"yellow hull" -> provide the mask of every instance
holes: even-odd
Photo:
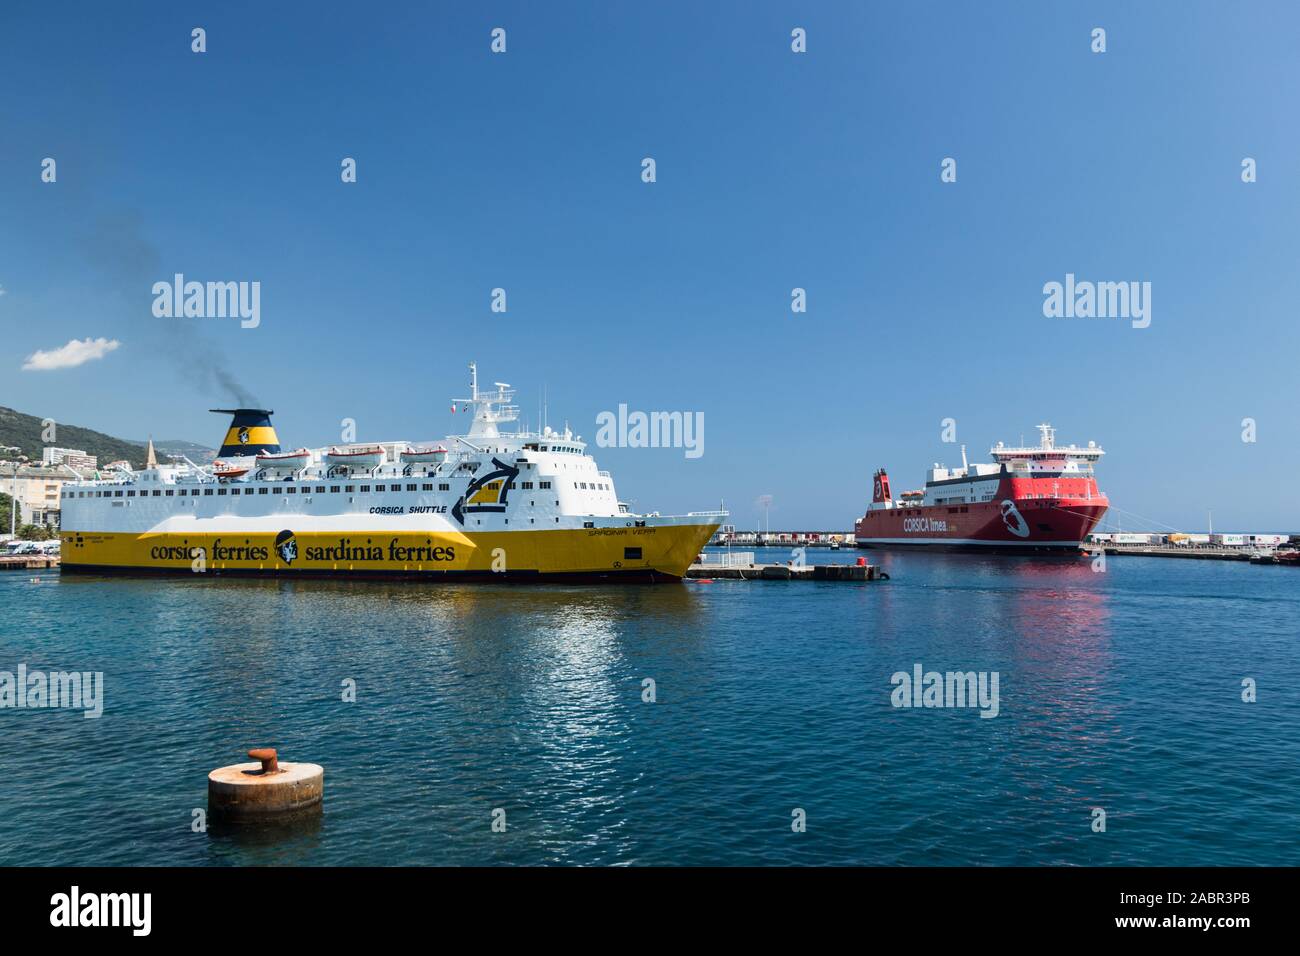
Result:
[[[387,531],[264,533],[135,534],[63,531],[62,538],[62,568],[74,572],[146,572],[344,576],[401,576],[442,579],[521,580],[680,580],[719,525],[715,524],[674,524],[645,527],[529,531],[416,533]]]

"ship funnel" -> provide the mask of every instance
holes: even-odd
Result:
[[[874,476],[873,491],[873,503],[880,503],[891,500],[891,495],[888,476],[884,468],[877,470]]]
[[[211,409],[215,413],[232,415],[232,420],[218,454],[219,458],[256,455],[263,453],[276,454],[281,450],[271,419],[272,411],[264,409]]]

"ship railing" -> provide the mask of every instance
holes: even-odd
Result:
[[[687,517],[728,517],[730,513],[724,510],[713,510],[711,511],[695,511],[687,513]]]

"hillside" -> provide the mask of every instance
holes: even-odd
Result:
[[[57,422],[57,440],[51,443],[58,447],[79,449],[96,456],[101,465],[113,460],[126,459],[136,468],[143,468],[146,454],[145,443],[119,439],[93,430]],[[6,407],[0,407],[0,445],[17,446],[32,460],[39,462],[42,456],[42,420],[38,417],[25,414]],[[159,460],[164,460],[167,452],[181,452],[196,461],[209,460],[213,450],[190,442],[176,440],[172,441],[154,441]]]
[[[216,458],[216,449],[196,443],[182,440],[154,439],[155,453],[160,462],[166,461],[168,455],[183,455],[197,464],[208,463]],[[134,444],[145,445],[144,441],[134,442]]]

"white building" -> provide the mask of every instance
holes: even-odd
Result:
[[[97,456],[89,455],[83,450],[45,446],[42,453],[42,464],[48,467],[62,464],[75,469],[88,469],[93,470],[97,465]]]
[[[18,515],[14,524],[42,524],[58,528],[60,517],[60,499],[62,484],[67,481],[80,480],[85,477],[72,468],[63,465],[51,467],[0,462],[0,491],[14,499],[18,504]],[[3,528],[5,534],[11,529]]]

